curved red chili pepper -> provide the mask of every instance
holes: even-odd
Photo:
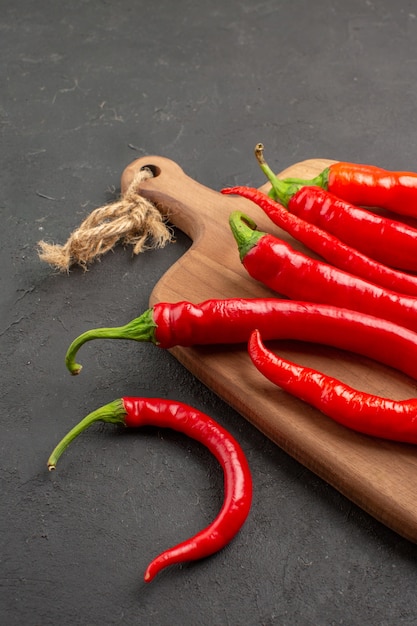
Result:
[[[208,300],[198,305],[189,302],[159,303],[123,327],[95,329],[85,332],[73,341],[67,353],[67,365],[72,373],[78,373],[82,367],[74,362],[77,350],[87,341],[97,338],[112,338],[152,342],[165,349],[178,345],[185,346],[213,344],[247,343],[253,328],[258,328],[265,339],[292,339],[295,332],[300,341],[316,342],[343,349],[353,349],[364,355],[394,366],[417,378],[417,333],[380,318],[330,305],[301,301],[282,300],[278,298],[242,299]]]
[[[276,292],[292,299],[325,303],[344,308],[351,309],[386,319],[413,330],[417,330],[417,298],[391,291],[318,260],[313,259],[293,248],[287,243],[272,235],[255,230],[256,224],[247,216],[237,211],[230,216],[230,225],[237,242],[242,263],[251,276]]]
[[[247,187],[239,186],[220,190],[224,194],[236,194],[251,200],[264,210],[272,222],[316,253],[335,266],[381,286],[409,295],[417,296],[417,276],[398,271],[380,263],[349,246],[333,235],[291,213],[277,201],[256,189]]]
[[[417,217],[417,174],[413,172],[399,171],[390,171],[376,166],[370,165],[345,162],[337,162],[327,167],[315,178],[308,180],[296,178],[286,178],[285,182],[292,185],[318,186],[329,191],[333,194],[355,205],[371,207],[379,207],[402,215]]]
[[[385,398],[356,390],[340,381],[311,368],[298,365],[275,354],[266,348],[261,339],[259,331],[253,331],[248,346],[250,358],[259,371],[270,381],[296,397],[310,404],[335,421],[349,428],[364,434],[400,442],[417,444],[417,398],[398,401]]]
[[[76,437],[93,423],[100,421],[120,424],[133,428],[149,425],[177,430],[205,445],[221,464],[224,475],[224,500],[220,511],[211,524],[191,538],[165,551],[154,559],[148,566],[143,579],[148,583],[164,568],[172,564],[206,557],[220,550],[230,542],[240,529],[248,516],[252,499],[252,480],[249,466],[243,451],[235,439],[221,426],[205,414],[185,404],[166,399],[125,397],[110,403],[88,415],[64,437],[51,454],[48,461],[48,469],[55,469],[58,459],[66,448]]]
[[[279,180],[263,158],[263,144],[258,144],[255,151],[261,167],[271,182],[272,188],[271,195],[287,207],[290,212],[328,232],[347,244],[368,256],[388,266],[409,271],[417,271],[417,229],[395,220],[371,212],[354,205],[328,191],[317,186],[302,186],[293,182],[289,183]]]

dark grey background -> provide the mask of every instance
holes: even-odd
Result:
[[[379,524],[276,447],[188,373],[170,354],[152,346],[121,342],[95,342],[82,349],[83,374],[73,380],[66,371],[63,358],[70,341],[81,332],[95,326],[122,324],[146,309],[153,285],[191,244],[180,231],[175,245],[134,258],[121,246],[84,272],[59,275],[38,259],[36,248],[39,238],[61,243],[91,210],[117,197],[121,171],[136,157],[155,154],[174,159],[192,178],[213,189],[235,184],[261,185],[265,180],[252,155],[255,142],[264,141],[270,162],[277,171],[300,160],[317,157],[375,163],[388,168],[417,170],[417,3],[405,0],[372,2],[363,0],[193,1],[76,0],[0,1],[1,92],[0,99],[1,164],[0,169],[1,252],[1,487],[0,622],[5,625],[176,624],[229,625],[416,624],[416,547]],[[222,474],[207,450],[180,435],[150,430],[128,433],[106,425],[93,427],[68,450],[54,474],[48,473],[45,461],[58,439],[89,411],[124,394],[176,398],[208,412],[236,436],[246,452],[254,474],[253,511],[239,536],[223,551],[204,561],[168,569],[148,586],[141,581],[146,565],[158,552],[199,530],[215,516],[221,502]]]

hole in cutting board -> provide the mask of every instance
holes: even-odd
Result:
[[[140,168],[141,171],[146,170],[150,170],[153,176],[154,177],[158,177],[161,173],[161,169],[157,166],[151,164],[149,165],[145,165]]]

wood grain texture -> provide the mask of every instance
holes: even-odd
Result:
[[[417,501],[415,495],[417,472],[417,452],[414,446],[387,442],[355,433],[334,422],[303,402],[292,397],[263,378],[250,361],[245,345],[177,348],[171,350],[177,359],[199,379],[284,450],[377,519],[407,539],[417,543]],[[166,272],[153,289],[149,303],[189,300],[196,303],[210,298],[259,297],[276,295],[249,277],[240,262],[236,245],[228,224],[228,217],[233,210],[243,210],[257,222],[258,229],[277,234],[300,250],[304,247],[274,225],[256,205],[241,197],[225,196],[202,185],[188,176],[175,162],[159,156],[149,156],[134,161],[122,172],[122,193],[138,169],[149,165],[156,175],[140,185],[140,193],[156,204],[169,220],[190,237],[193,243],[188,251]],[[416,396],[417,383],[398,372],[362,357],[317,345],[298,342],[280,341],[267,344],[285,356],[339,378],[350,385],[368,392],[398,399]],[[332,162],[324,159],[312,159],[295,164],[281,173],[280,177],[312,178]],[[267,184],[260,189],[266,191],[270,188]]]

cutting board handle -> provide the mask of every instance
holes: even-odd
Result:
[[[127,166],[121,177],[121,191],[123,195],[138,171],[148,167],[154,176],[140,183],[138,190],[141,195],[154,203],[165,216],[197,244],[208,228],[208,232],[216,232],[216,221],[225,218],[235,207],[237,198],[228,197],[203,185],[186,175],[182,168],[172,160],[158,156],[148,156],[137,159]]]

